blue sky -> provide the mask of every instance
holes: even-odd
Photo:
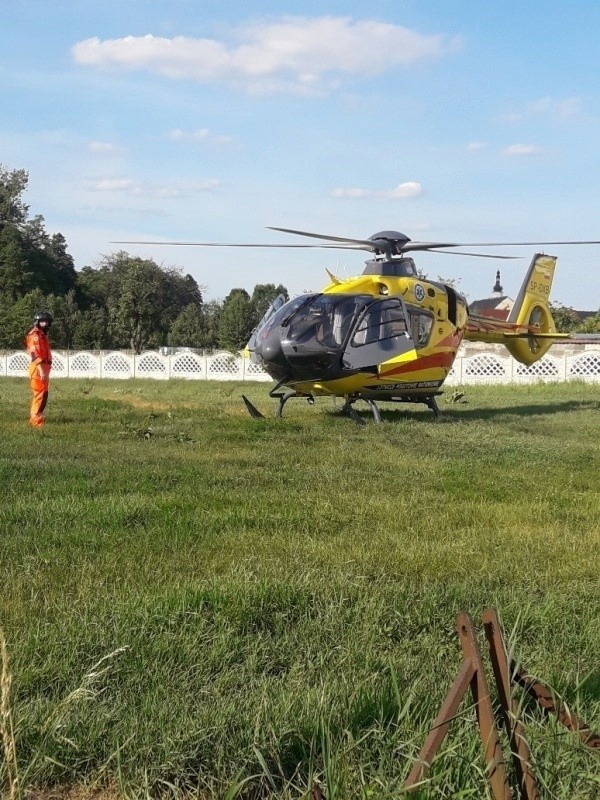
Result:
[[[119,249],[111,240],[134,239],[291,243],[297,240],[265,229],[269,225],[361,238],[384,229],[400,230],[413,239],[464,242],[600,239],[600,4],[596,2],[448,0],[288,1],[213,2],[134,0],[16,0],[3,6],[0,36],[0,163],[29,170],[29,212],[44,214],[48,231],[64,233],[77,267],[96,264],[102,255]],[[361,272],[364,253],[324,250],[224,250],[129,245],[126,250],[190,272],[205,288],[206,299],[222,298],[234,287],[281,281],[294,293],[326,284],[325,267],[342,276]],[[418,265],[432,277],[460,278],[459,288],[472,300],[489,295],[499,266],[505,291],[514,297],[535,247],[497,251],[522,255],[524,260],[506,262],[418,253]],[[559,257],[553,299],[584,310],[600,307],[600,246],[544,248]]]

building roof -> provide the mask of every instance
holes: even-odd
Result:
[[[492,293],[489,297],[476,300],[469,303],[469,309],[472,314],[502,320],[506,320],[514,303],[513,299],[505,295],[500,281],[501,277],[500,270],[497,270],[495,283],[492,289]]]

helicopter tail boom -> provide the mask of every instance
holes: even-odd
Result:
[[[554,341],[563,338],[569,338],[567,334],[558,333],[551,313],[549,300],[556,263],[556,257],[542,254],[535,254],[507,320],[503,321],[481,317],[470,317],[465,332],[465,339],[472,341],[480,341],[504,344],[515,359],[524,364],[531,365],[542,357],[552,345]]]

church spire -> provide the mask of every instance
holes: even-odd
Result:
[[[503,294],[503,288],[501,284],[500,283],[500,270],[498,270],[496,274],[496,282],[493,288],[492,292],[494,293]]]

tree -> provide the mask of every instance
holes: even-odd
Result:
[[[200,306],[194,303],[190,303],[181,311],[171,326],[168,336],[168,344],[175,347],[184,346],[196,348],[203,348],[206,337],[206,322]]]
[[[220,321],[222,310],[222,303],[216,300],[213,300],[203,305],[203,315],[205,322],[205,339],[202,345],[203,348],[213,350],[218,348],[219,344],[219,337]]]
[[[219,333],[219,345],[228,350],[237,351],[243,348],[249,340],[254,324],[254,315],[251,299],[246,289],[234,288],[225,299],[220,316]]]
[[[0,310],[2,314],[2,324],[0,328],[0,348],[23,348],[25,336],[33,323],[33,317],[36,311],[47,310],[53,313],[53,309],[49,298],[45,297],[38,288],[14,300],[10,298],[7,302],[5,294]]]
[[[108,349],[113,345],[109,335],[108,316],[108,312],[105,306],[92,305],[80,314],[73,336],[72,345],[73,349],[80,349],[103,350]]]
[[[95,268],[88,266],[83,267],[78,273],[77,290],[78,302],[82,311],[92,307],[107,307],[111,293],[112,279],[112,271],[111,260],[105,258],[99,267]]]
[[[30,270],[28,260],[23,246],[20,230],[13,225],[3,225],[0,230],[0,285],[2,292],[14,301],[33,287],[33,274]]]
[[[40,215],[28,220],[29,206],[24,203],[21,196],[27,187],[28,175],[24,170],[9,171],[0,164],[0,283],[3,291],[16,299],[38,287],[44,294],[65,294],[75,287],[77,277],[72,257],[66,252],[66,241],[62,234],[48,235],[44,227],[44,218]]]
[[[589,333],[600,333],[600,309],[597,314],[587,317],[582,321],[578,329],[578,332]]]
[[[107,308],[111,346],[128,347],[138,354],[148,347],[155,347],[166,343],[170,328],[181,311],[192,302],[201,308],[202,299],[199,286],[190,275],[183,276],[179,270],[172,268],[163,268],[153,261],[131,256],[125,250],[105,257],[97,270],[87,268],[81,272],[81,290],[83,303]]]
[[[578,329],[581,324],[581,319],[577,313],[573,309],[554,302],[551,305],[551,313],[558,332],[572,332]]]
[[[75,290],[72,289],[63,296],[54,297],[51,302],[54,312],[54,323],[52,331],[52,341],[55,346],[62,347],[66,349],[72,349],[77,330],[81,317],[81,312],[75,298]]]
[[[27,171],[23,169],[9,171],[4,165],[0,164],[0,227],[4,227],[5,224],[20,225],[26,222],[29,209],[29,206],[23,203],[22,196],[27,187],[29,178]]]
[[[124,250],[106,258],[105,262],[112,270],[111,290],[108,300],[109,324],[112,338],[117,346],[130,348],[138,355],[147,346],[161,327],[162,315],[162,302],[164,283],[164,276],[157,264],[153,261],[130,256]]]

